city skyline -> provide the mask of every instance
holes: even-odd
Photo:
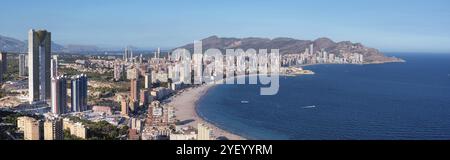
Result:
[[[99,1],[79,1],[57,2],[44,0],[38,3],[34,2],[15,1],[4,2],[6,8],[0,11],[4,25],[0,26],[0,35],[21,39],[27,39],[23,31],[32,28],[45,28],[52,31],[59,36],[53,40],[65,45],[70,44],[95,45],[102,47],[122,47],[127,44],[144,48],[172,48],[213,35],[224,37],[263,37],[267,38],[284,37],[290,37],[298,39],[315,39],[321,37],[328,37],[336,41],[350,40],[355,42],[359,42],[386,52],[394,51],[407,52],[450,52],[448,45],[450,41],[448,28],[450,21],[441,17],[449,16],[450,12],[445,7],[450,2],[438,0],[429,2],[413,1],[385,1],[369,2],[362,4],[352,0],[337,3],[332,1],[320,2],[301,2],[285,1],[278,3],[274,1],[257,2],[253,1],[239,2],[233,1],[211,4],[205,1],[194,5],[187,2],[146,2],[140,1],[107,3]],[[10,18],[10,12],[15,14],[17,18]],[[254,3],[258,3],[258,7],[253,7]]]

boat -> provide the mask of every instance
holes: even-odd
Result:
[[[314,105],[312,106],[308,106],[302,107],[305,109],[310,109],[318,107]]]
[[[249,104],[249,101],[241,101],[241,104]]]

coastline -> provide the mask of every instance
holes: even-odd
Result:
[[[246,140],[248,139],[243,137],[221,128],[205,119],[198,114],[197,109],[197,105],[199,100],[207,93],[209,89],[217,85],[217,84],[212,83],[210,84],[204,84],[200,86],[187,88],[183,90],[173,97],[168,104],[175,108],[175,117],[179,122],[178,126],[183,127],[181,128],[190,127],[197,128],[197,125],[200,123],[204,124],[212,129],[212,134],[215,139],[224,137],[229,140]],[[405,62],[404,60],[402,61],[395,61],[376,63],[365,63],[361,65],[375,64],[394,63]],[[304,67],[308,66],[321,65],[319,64],[308,64],[304,65],[300,65],[296,67]],[[254,76],[257,74],[251,74],[249,75],[239,75],[232,78],[237,78],[245,76]]]
[[[192,88],[188,88],[182,91],[182,93],[175,95],[169,104],[175,108],[175,116],[178,121],[182,124],[178,126],[187,127],[191,126],[197,129],[197,124],[201,123],[207,126],[212,129],[212,133],[214,138],[224,137],[230,140],[246,140],[246,138],[235,134],[225,130],[209,122],[202,117],[198,115],[197,110],[197,104],[200,99],[205,95],[210,88],[215,86],[215,84],[207,84]]]

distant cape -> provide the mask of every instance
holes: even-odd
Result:
[[[216,36],[212,36],[202,40],[203,50],[206,50],[210,48],[216,48],[222,50],[224,54],[226,49],[236,49],[238,48],[246,50],[251,48],[256,49],[280,49],[280,54],[291,54],[300,53],[304,52],[306,48],[309,48],[311,44],[314,44],[314,50],[318,51],[323,50],[329,53],[337,55],[341,55],[341,53],[358,53],[364,55],[364,59],[366,63],[376,63],[399,62],[404,61],[400,59],[393,57],[387,57],[377,49],[371,48],[365,46],[360,43],[353,43],[349,41],[335,42],[328,38],[320,38],[313,41],[309,40],[301,40],[290,38],[277,38],[273,39],[263,38],[257,38],[253,37],[247,38],[224,38]],[[176,48],[183,48],[189,50],[192,54],[194,49],[193,43]]]

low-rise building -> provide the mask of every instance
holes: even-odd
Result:
[[[93,112],[98,113],[103,113],[107,115],[112,115],[113,113],[111,109],[111,107],[107,106],[95,106],[92,108]]]
[[[159,87],[154,89],[151,91],[151,96],[156,100],[161,100],[166,97],[170,95],[171,93],[170,89],[168,89],[163,87]]]
[[[44,122],[44,140],[63,140],[64,138],[63,126],[63,122],[62,119],[58,118],[54,118],[56,119],[49,119]]]
[[[41,125],[40,121],[35,119],[31,117],[19,117],[17,121],[19,130],[23,131],[24,133],[24,140],[40,140],[41,138],[41,132],[40,127],[41,129]]]
[[[198,135],[197,140],[212,140],[212,129],[211,129],[207,126],[204,124],[199,123],[198,126]]]
[[[71,135],[75,136],[82,139],[87,139],[87,129],[82,123],[78,123],[72,122],[72,121],[68,119],[64,119],[63,122],[63,126],[64,130],[69,130]]]

